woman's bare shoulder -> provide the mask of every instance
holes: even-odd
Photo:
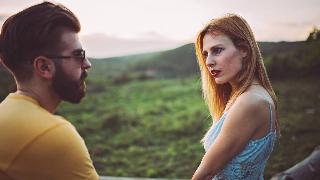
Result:
[[[260,94],[255,91],[246,91],[238,97],[230,109],[230,115],[233,119],[237,119],[239,122],[246,123],[254,123],[251,125],[256,126],[260,126],[262,122],[261,119],[268,117],[269,113],[269,107],[270,103],[272,103],[268,97]]]
[[[264,108],[270,104],[270,98],[267,96],[263,94],[261,94],[255,91],[246,91],[237,98],[234,104],[234,106],[237,106],[243,108],[249,108],[255,110],[259,110],[260,108]]]
[[[229,110],[225,118],[226,118],[222,127],[219,137],[223,139],[223,143],[229,142],[227,143],[235,145],[240,149],[235,149],[239,150],[244,147],[245,144],[251,139],[255,138],[257,132],[260,132],[261,127],[264,127],[267,123],[269,103],[267,98],[258,94],[254,91],[247,91],[240,95],[236,100]]]

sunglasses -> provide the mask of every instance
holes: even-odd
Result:
[[[76,49],[78,50],[74,50],[70,56],[54,55],[45,55],[46,57],[54,59],[65,59],[74,58],[80,60],[82,64],[83,64],[86,58],[85,51],[86,50],[80,49]]]

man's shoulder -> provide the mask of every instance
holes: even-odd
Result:
[[[0,135],[6,139],[16,140],[22,144],[27,143],[34,142],[42,138],[48,139],[48,138],[52,140],[61,138],[68,139],[81,139],[81,138],[75,128],[71,123],[61,116],[52,114],[47,111],[40,106],[36,101],[28,97],[15,94],[10,94],[4,101],[1,105],[0,110]]]
[[[60,137],[54,134],[59,134],[55,132],[66,134],[76,134],[76,135],[65,137],[68,138],[73,137],[77,137],[77,133],[72,125],[66,120],[60,116],[53,115],[43,109],[35,103],[27,100],[21,99],[14,97],[10,99],[7,99],[1,104],[0,109],[0,146],[4,149],[9,153],[9,151],[13,155],[19,152],[26,147],[38,142],[40,139],[44,138],[50,141]]]
[[[98,176],[94,168],[87,148],[83,140],[72,124],[64,120],[62,117],[54,116],[60,122],[48,128],[43,130],[31,139],[20,150],[19,155],[14,159],[16,159],[12,165],[13,166],[30,168],[29,172],[35,172],[30,174],[36,174],[41,171],[43,175],[49,174],[57,179],[81,179],[72,172],[76,172],[83,177]]]
[[[13,94],[9,94],[5,100],[1,102],[0,107],[0,124],[7,124],[7,126],[11,124],[17,128],[19,128],[22,126],[29,128],[32,128],[32,126],[36,126],[35,128],[39,129],[39,130],[48,128],[62,123],[71,124],[62,117],[54,115],[49,112],[41,107],[37,102],[37,101],[29,97],[16,94],[12,93]]]

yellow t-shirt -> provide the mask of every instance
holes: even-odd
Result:
[[[71,123],[59,116],[53,115],[44,109],[33,99],[27,96],[11,93],[0,105],[0,180],[83,180],[94,180],[99,179],[85,144],[83,140]]]

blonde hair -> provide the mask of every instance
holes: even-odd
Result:
[[[210,113],[213,118],[213,121],[217,120],[222,116],[223,112],[229,108],[233,104],[237,97],[246,91],[251,84],[254,78],[257,78],[259,82],[267,91],[271,97],[275,105],[276,113],[277,115],[277,99],[268,77],[259,48],[256,42],[252,31],[246,20],[239,16],[234,14],[228,14],[220,18],[213,19],[198,33],[195,45],[195,48],[199,66],[201,71],[202,87],[203,96],[208,106]],[[228,36],[237,48],[244,48],[247,50],[247,54],[246,58],[243,62],[242,70],[237,75],[239,88],[231,95],[231,86],[229,83],[223,84],[216,84],[206,65],[202,52],[203,38],[206,33],[216,33],[218,32]],[[279,123],[276,117],[276,129],[279,134]]]

